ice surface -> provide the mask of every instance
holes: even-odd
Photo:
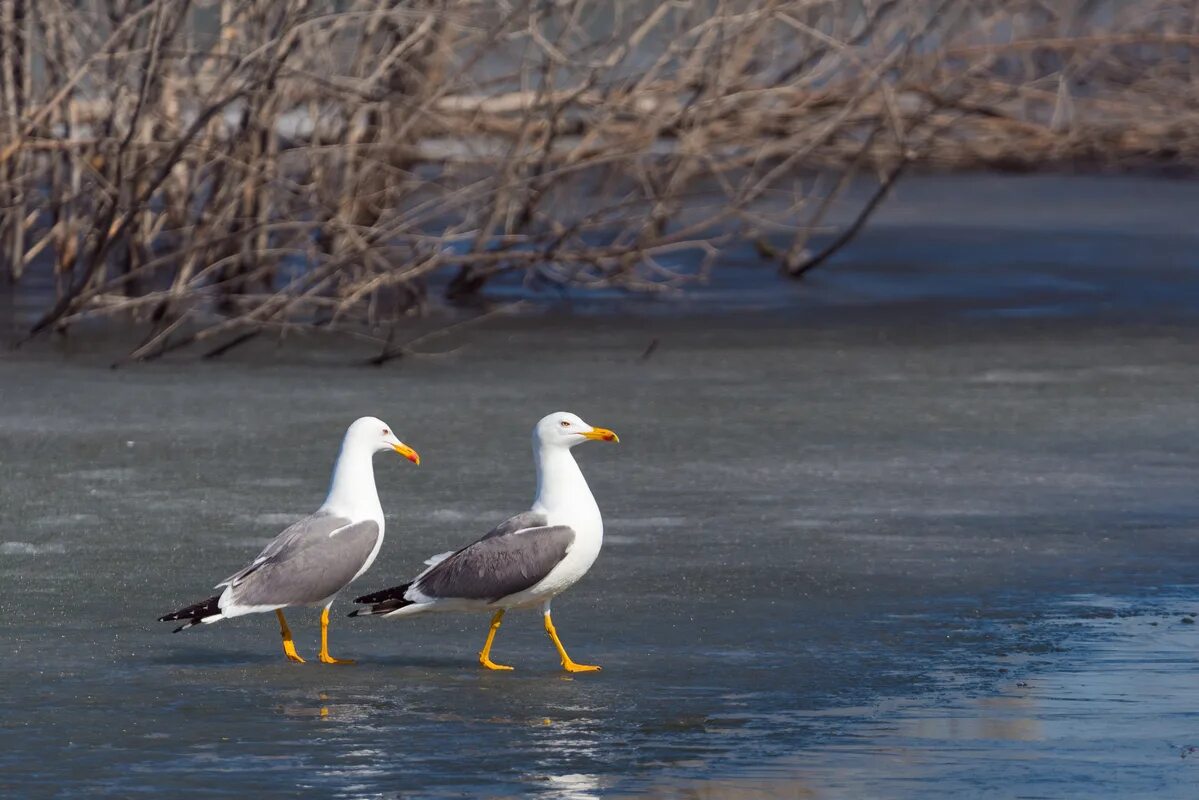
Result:
[[[177,362],[111,372],[106,341],[74,341],[71,357],[34,346],[0,359],[0,700],[0,794],[16,796],[417,797],[506,796],[589,797],[647,792],[656,797],[1192,796],[1199,759],[1188,756],[1199,690],[1193,667],[1199,626],[1181,620],[1199,607],[1194,565],[1199,561],[1199,381],[1193,243],[1166,223],[1093,241],[1076,260],[1028,266],[1070,211],[1027,222],[1010,250],[981,251],[966,225],[887,236],[910,221],[902,209],[817,281],[781,289],[783,313],[689,317],[556,316],[502,320],[460,338],[454,356],[358,370],[353,346],[239,350],[218,364]],[[474,663],[487,619],[447,615],[402,621],[344,618],[350,596],[408,579],[428,556],[468,542],[530,501],[529,428],[541,414],[565,407],[620,433],[621,445],[589,444],[576,451],[605,515],[609,543],[590,575],[554,603],[556,625],[575,659],[605,666],[598,675],[563,676],[535,614],[506,617],[494,654],[517,672],[484,675]],[[375,467],[389,532],[377,564],[336,603],[331,649],[357,666],[291,665],[282,659],[272,616],[243,617],[174,636],[154,617],[209,595],[211,584],[242,566],[283,524],[319,505],[344,425],[366,412],[385,418],[423,455],[422,467],[380,454]],[[289,615],[302,654],[316,653],[315,613]],[[955,254],[985,263],[950,286]],[[872,306],[885,287],[907,282],[905,301]],[[998,313],[1042,304],[1069,304],[1070,314]]]

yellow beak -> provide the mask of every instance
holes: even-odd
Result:
[[[400,443],[392,446],[395,451],[417,465],[420,465],[420,456],[414,449],[404,444]]]
[[[590,431],[582,433],[585,438],[602,441],[619,442],[619,438],[616,433],[608,429],[595,427]]]

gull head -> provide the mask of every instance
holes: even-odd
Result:
[[[544,446],[557,446],[569,448],[589,440],[619,442],[619,438],[612,430],[592,426],[573,413],[567,412],[555,412],[541,419],[533,430],[534,443]]]
[[[389,425],[374,417],[362,417],[353,422],[347,430],[343,446],[351,446],[362,449],[372,454],[377,452],[392,451],[398,453],[419,466],[420,456],[416,451],[398,439]]]

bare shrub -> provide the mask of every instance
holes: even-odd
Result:
[[[455,0],[0,0],[0,248],[10,282],[38,273],[53,284],[52,300],[29,334],[68,329],[85,318],[127,316],[148,325],[147,338],[129,357],[141,360],[202,341],[222,352],[261,332],[303,327],[380,337],[398,320],[423,308],[431,292],[467,303],[502,275],[548,285],[659,292],[704,278],[724,246],[750,241],[793,277],[807,273],[849,240],[910,162],[946,168],[1167,157],[1188,162],[1196,153],[1194,17],[1188,2],[801,0],[561,0],[554,2]],[[855,221],[821,249],[810,246],[830,207],[859,175],[878,181]]]

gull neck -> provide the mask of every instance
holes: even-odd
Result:
[[[373,469],[374,450],[354,443],[348,438],[344,440],[335,464],[328,494],[322,509],[343,517],[354,520],[366,518],[382,519],[382,511],[376,487]]]
[[[534,448],[534,457],[537,475],[537,489],[533,509],[555,515],[573,515],[591,510],[598,511],[594,498],[582,473],[569,448],[561,446],[548,446],[535,441]]]

